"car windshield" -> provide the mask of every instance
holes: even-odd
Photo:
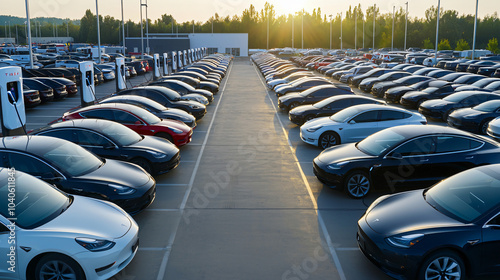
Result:
[[[464,92],[460,92],[448,96],[442,99],[449,102],[459,102],[466,98],[470,96],[470,93]]]
[[[357,143],[356,146],[359,150],[369,155],[378,156],[382,154],[393,147],[402,142],[405,138],[404,136],[390,129],[386,129],[379,132],[373,134],[369,136],[363,140]]]
[[[50,145],[45,149],[37,150],[36,153],[44,159],[52,163],[60,169],[74,177],[85,175],[99,168],[103,163],[98,157],[79,146],[73,143],[68,142],[64,143],[58,142]]]
[[[379,79],[380,80],[386,79],[392,76],[393,74],[394,76],[394,72],[388,72],[390,73],[386,73],[380,76]]]
[[[137,143],[143,139],[143,137],[131,129],[119,123],[108,121],[104,121],[102,122],[98,122],[100,129],[105,135],[109,137],[121,146],[128,146]]]
[[[494,82],[486,86],[485,89],[492,90],[497,90],[500,86],[500,81],[496,81],[498,82]]]
[[[6,218],[16,218],[15,223],[22,228],[34,228],[42,225],[48,222],[60,214],[70,205],[71,201],[69,197],[45,182],[32,176],[19,172],[14,171],[10,173],[9,169],[4,168],[0,172],[2,175],[0,181],[0,199],[6,202],[11,197],[11,193],[15,193],[14,207],[9,206],[9,203],[1,203],[0,210],[0,214]],[[12,212],[9,208],[14,209]]]
[[[162,121],[161,120],[161,119],[150,112],[140,107],[134,106],[130,106],[134,108],[131,108],[129,109],[131,113],[132,113],[140,118],[150,125],[156,124]]]
[[[344,109],[334,114],[330,117],[330,119],[336,122],[341,123],[345,122],[352,117],[363,111],[364,109],[359,108],[359,106],[353,106]]]
[[[439,88],[435,87],[427,87],[429,88],[425,88],[425,89],[421,91],[429,94],[432,94],[436,92]]]
[[[333,102],[341,99],[336,96],[335,97],[327,98],[314,104],[313,103],[313,107],[317,108],[319,109],[324,107],[332,103]]]
[[[311,88],[299,93],[299,95],[303,96],[304,97],[305,97],[311,94],[312,93],[313,93],[326,87],[313,87]]]
[[[428,190],[425,194],[425,198],[427,202],[441,212],[458,219],[466,223],[470,223],[498,206],[500,199],[500,174],[491,168],[486,167],[469,170],[458,174],[440,182]]]
[[[484,78],[486,79],[481,79],[471,84],[472,86],[479,87],[484,87],[496,81],[498,79],[494,79]]]
[[[493,100],[491,101],[485,102],[478,105],[472,108],[478,111],[485,112],[495,112],[500,106],[500,102],[497,100]]]
[[[168,89],[164,87],[159,86],[155,86],[154,89],[159,91],[165,95],[168,99],[173,101],[177,101],[181,100],[181,98],[180,94],[175,91]]]

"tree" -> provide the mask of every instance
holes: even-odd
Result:
[[[453,49],[451,47],[448,39],[444,39],[440,41],[438,45],[438,50],[449,50]]]
[[[456,42],[456,46],[455,50],[459,51],[468,50],[470,49],[470,47],[468,43],[468,42],[463,39],[460,39],[460,40]]]
[[[424,49],[434,49],[434,45],[432,43],[429,38],[428,38],[424,40],[423,43]]]
[[[497,38],[493,38],[491,39],[490,39],[487,46],[487,50],[489,50],[494,53],[499,53],[498,42]]]

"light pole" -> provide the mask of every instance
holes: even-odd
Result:
[[[5,32],[4,30],[5,34],[4,32],[4,37],[7,38],[7,23],[5,20],[4,26]]]
[[[216,18],[212,18],[212,35],[214,32],[214,19]]]
[[[372,49],[372,53],[374,53],[375,49],[375,33],[376,17],[376,4],[374,4],[373,17],[373,32],[372,45],[373,43]]]
[[[67,37],[69,37],[69,19],[67,22]]]
[[[342,51],[343,49],[343,45],[342,30],[343,32],[342,27],[342,11],[340,14],[340,46]]]
[[[144,59],[144,44],[143,31],[143,27],[142,12],[142,8],[144,4],[143,5],[142,0],[140,0],[140,13],[141,29],[141,59]]]
[[[354,9],[355,17],[355,48],[353,49],[357,50],[357,6],[355,10]]]
[[[435,64],[437,64],[437,58],[438,44],[439,30],[440,12],[440,0],[438,0],[437,18],[436,33],[435,53]]]
[[[362,17],[363,23],[363,50],[365,47],[365,24],[364,13]]]
[[[294,47],[294,20],[295,14],[293,14],[292,17],[292,50]]]
[[[404,50],[408,49],[407,48],[407,25],[408,21],[407,23],[408,13],[408,2],[405,3],[406,5],[405,22],[405,35],[404,46]]]
[[[266,48],[268,51],[269,47],[269,11],[266,11],[267,15],[267,39]]]
[[[479,0],[476,0],[476,5],[475,18],[474,25],[473,40],[472,57],[473,60],[475,57],[475,51],[476,35],[477,23],[478,5]]]
[[[121,0],[121,8],[122,24],[122,39],[123,51],[122,53],[125,57],[125,33],[124,18],[124,14],[123,10],[124,12],[123,5],[123,0]]]
[[[395,6],[393,6],[393,18],[392,25],[391,42],[391,51],[395,50],[394,49],[394,33],[395,17]]]
[[[330,19],[330,51],[332,48],[332,29],[333,15],[331,14],[329,15]]]
[[[195,22],[193,19],[192,23],[193,21],[193,35],[195,32]]]
[[[302,11],[302,34],[301,38],[302,36],[301,40],[302,40],[301,48],[304,49],[304,8]]]
[[[148,21],[148,7],[147,0],[145,0],[146,2],[145,6],[146,8],[146,52],[149,56],[150,51],[149,42],[149,35],[148,24],[149,26]]]
[[[12,38],[11,31],[11,23],[9,20],[9,38]]]
[[[98,8],[98,0],[96,0],[96,9],[97,27],[98,45],[98,64],[102,63],[101,62],[101,51],[100,34],[100,24]]]
[[[26,8],[27,22],[28,40],[28,45],[30,60],[30,69],[33,69],[33,58],[31,40],[30,20],[29,7],[29,2],[30,1],[26,0]]]

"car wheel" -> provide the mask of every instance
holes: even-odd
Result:
[[[466,279],[465,267],[463,262],[461,258],[457,254],[452,251],[444,250],[446,251],[440,251],[433,254],[426,258],[421,267],[419,273],[419,280],[443,279],[456,280],[462,280]]]
[[[169,134],[164,132],[159,132],[161,133],[157,133],[155,136],[167,139],[168,140],[172,143],[174,143],[173,137]]]
[[[418,100],[417,104],[417,108],[421,106],[420,105],[424,102],[428,100],[424,98],[425,99],[422,99]]]
[[[368,194],[371,189],[371,182],[367,173],[363,171],[355,171],[347,175],[344,181],[344,189],[351,198],[359,199],[364,197]]]
[[[290,110],[298,106],[300,104],[297,102],[292,102],[289,106],[289,110]]]
[[[337,134],[333,132],[324,132],[320,137],[318,142],[318,146],[321,148],[326,149],[326,148],[340,144],[340,140],[338,134]]]
[[[305,118],[305,122],[309,121],[310,120],[314,119],[314,116],[312,115],[307,115]]]
[[[35,268],[35,280],[47,280],[51,279],[66,280],[85,280],[86,278],[80,266],[75,261],[68,257],[63,255],[53,254],[48,254],[41,258],[38,262]]]
[[[131,162],[139,166],[145,170],[147,172],[151,174],[152,168],[151,163],[145,159],[141,158],[135,158],[131,160]]]
[[[492,119],[488,119],[483,121],[482,122],[480,125],[479,129],[479,133],[485,135],[487,134],[487,130],[490,122],[491,122]]]

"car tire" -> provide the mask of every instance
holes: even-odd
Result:
[[[328,148],[332,146],[339,145],[340,143],[340,138],[338,134],[334,132],[325,132],[319,137],[318,142],[318,147],[324,149]]]
[[[174,143],[173,137],[169,134],[164,132],[159,132],[161,133],[157,133],[155,136],[167,139],[168,140],[172,143]]]
[[[299,105],[299,102],[292,102],[289,106],[289,110],[291,110]]]
[[[466,275],[465,266],[461,257],[454,252],[449,250],[443,250],[432,254],[424,260],[421,266],[419,271],[418,280],[439,279],[462,280],[466,280]]]
[[[477,132],[480,134],[485,135],[487,134],[487,130],[490,122],[491,122],[492,119],[487,119],[482,121],[479,127],[479,131]]]
[[[131,160],[131,162],[139,166],[144,169],[144,170],[150,174],[151,174],[152,170],[152,166],[150,162],[147,160],[143,158],[135,158]]]
[[[35,267],[35,280],[59,279],[58,275],[64,274],[66,277],[61,279],[68,279],[85,280],[86,278],[84,273],[82,269],[78,263],[72,259],[64,255],[56,254],[47,254],[40,259],[37,263]]]
[[[345,177],[344,182],[344,189],[348,196],[355,199],[359,199],[363,198],[368,195],[371,189],[371,181],[367,173],[361,170],[357,170],[350,173]]]

